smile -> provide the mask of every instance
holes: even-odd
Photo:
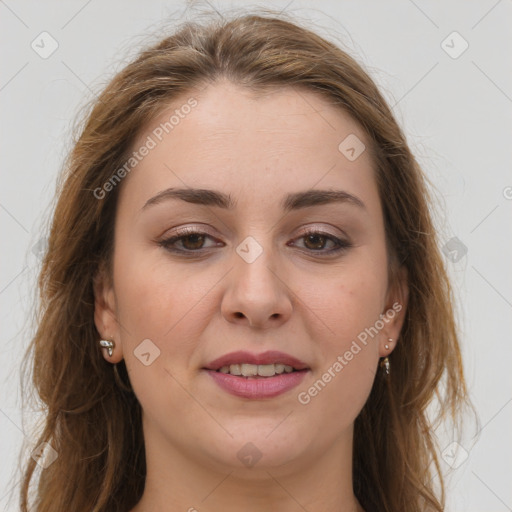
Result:
[[[310,369],[305,363],[290,355],[276,351],[270,351],[260,354],[254,354],[244,351],[239,351],[227,354],[216,359],[203,368],[221,389],[235,396],[248,399],[266,399],[278,396],[298,386]]]

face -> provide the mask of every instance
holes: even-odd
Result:
[[[122,182],[116,219],[112,280],[99,278],[96,288],[96,324],[101,335],[115,339],[116,349],[111,361],[125,360],[134,392],[142,406],[145,439],[163,454],[180,453],[207,466],[244,468],[248,455],[259,458],[259,467],[310,464],[312,459],[350,439],[353,423],[369,395],[380,358],[394,350],[405,310],[405,288],[390,288],[383,218],[367,136],[353,119],[313,93],[286,88],[260,97],[225,81],[179,98],[141,133],[132,150],[153,146]],[[161,129],[177,109],[172,128]]]

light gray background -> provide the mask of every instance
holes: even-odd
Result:
[[[440,226],[443,245],[455,236],[459,241],[457,251],[446,257],[454,285],[468,382],[481,421],[479,437],[463,439],[455,462],[448,452],[442,468],[458,467],[450,473],[448,511],[503,512],[512,510],[512,435],[511,337],[512,325],[511,220],[512,204],[511,144],[512,78],[510,73],[512,1],[506,0],[431,2],[417,0],[373,1],[318,1],[310,3],[288,0],[284,2],[238,3],[241,7],[265,6],[284,10],[311,21],[312,27],[342,45],[366,67],[388,98],[418,159],[440,193]],[[22,441],[31,442],[21,416],[19,380],[20,358],[29,341],[27,327],[33,315],[34,282],[38,267],[37,243],[44,244],[43,220],[54,194],[56,177],[70,145],[72,123],[78,111],[134,53],[132,47],[146,41],[149,33],[165,25],[161,20],[182,20],[195,11],[195,2],[157,1],[42,1],[0,0],[0,47],[2,63],[0,79],[1,151],[0,223],[2,230],[2,259],[0,269],[1,337],[0,382],[0,508],[7,511],[17,510],[17,460]],[[45,30],[58,42],[58,49],[45,60],[30,47]],[[470,47],[454,59],[440,45],[456,30]],[[463,41],[452,35],[445,41],[453,55],[463,48]],[[224,13],[232,4],[224,0],[210,4]],[[454,441],[447,434],[445,446]]]

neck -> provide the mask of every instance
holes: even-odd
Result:
[[[147,477],[143,497],[131,512],[194,512],[225,512],[231,510],[243,510],[247,512],[262,512],[277,509],[282,512],[364,512],[353,493],[352,484],[352,430],[345,432],[329,450],[313,458],[309,455],[297,457],[291,461],[272,466],[263,464],[264,458],[251,468],[224,466],[203,458],[201,454],[186,451],[181,446],[169,445],[168,438],[159,437],[159,433],[145,428]]]

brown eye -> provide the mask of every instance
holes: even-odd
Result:
[[[330,234],[319,231],[310,231],[295,239],[303,242],[296,245],[296,242],[292,244],[311,253],[317,253],[318,256],[327,256],[332,255],[346,251],[352,247],[352,245],[350,241],[340,239]]]
[[[192,234],[182,237],[181,239],[183,247],[188,250],[196,250],[201,248],[204,243],[205,236],[201,234],[196,233]]]
[[[323,249],[328,239],[328,238],[320,234],[309,234],[304,237],[305,242],[304,244],[308,249],[315,250]]]
[[[211,249],[223,243],[214,240],[211,236],[204,232],[198,231],[191,229],[185,229],[180,231],[174,236],[163,240],[159,242],[159,245],[171,252],[184,255],[203,254],[207,249]],[[208,241],[210,241],[209,246]]]

